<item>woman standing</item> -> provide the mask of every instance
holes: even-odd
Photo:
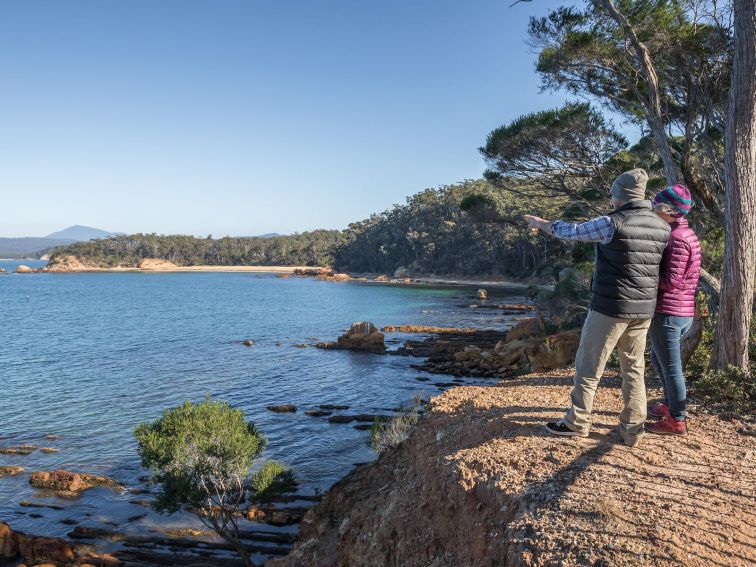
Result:
[[[648,431],[659,434],[686,435],[686,388],[682,365],[680,343],[681,339],[691,327],[695,313],[695,295],[700,273],[701,261],[700,246],[697,236],[688,225],[686,217],[692,206],[690,191],[683,185],[673,185],[656,194],[653,201],[654,212],[671,225],[671,233],[661,262],[658,298],[654,315],[649,332],[652,347],[651,361],[662,382],[665,402],[653,404],[649,409],[649,416],[662,418],[645,426]]]

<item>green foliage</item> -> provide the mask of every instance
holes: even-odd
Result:
[[[415,399],[412,404],[402,407],[389,421],[380,421],[377,419],[373,422],[368,443],[371,448],[378,454],[382,453],[386,450],[397,446],[408,438],[411,430],[417,423],[420,417],[421,404],[420,399]]]
[[[543,235],[530,235],[523,214],[556,215],[562,201],[524,199],[512,192],[501,190],[485,181],[477,180],[424,191],[408,198],[406,203],[361,222],[352,224],[345,232],[347,241],[335,253],[334,264],[338,269],[360,273],[392,273],[402,266],[414,274],[499,275],[516,279],[530,277],[551,264],[564,249],[564,245]],[[496,218],[495,222],[483,221],[469,210],[488,208],[486,219]],[[513,180],[511,186],[526,194],[531,190],[525,181]],[[460,210],[464,200],[468,213]]]
[[[144,258],[156,258],[170,261],[180,266],[203,265],[306,265],[316,266],[327,265],[331,262],[334,249],[344,242],[343,232],[332,230],[317,230],[293,235],[261,238],[226,237],[217,239],[178,235],[139,234],[82,242],[54,249],[51,255],[51,261],[61,256],[72,255],[93,265],[106,268],[119,266],[134,267]]]
[[[625,139],[602,114],[586,103],[567,103],[564,107],[524,115],[510,123],[493,130],[480,150],[489,168],[485,174],[485,178],[506,190],[517,190],[511,187],[511,179],[529,180],[530,198],[567,198],[580,203],[572,206],[584,207],[583,216],[601,208],[601,201],[608,205],[608,195],[596,189],[608,186],[609,178],[617,172],[607,170],[606,164],[628,145]]]
[[[708,223],[697,232],[704,232],[700,238],[702,261],[702,267],[714,275],[720,277],[722,271],[724,252],[724,228],[718,224]]]
[[[578,280],[577,276],[574,272],[570,271],[566,276],[558,281],[554,288],[552,295],[555,298],[559,298],[569,300],[577,300],[581,295],[581,290],[578,284]]]
[[[716,319],[713,317],[707,317],[702,322],[702,330],[700,339],[695,351],[690,355],[685,368],[685,373],[694,380],[698,377],[707,373],[710,367],[716,327]],[[697,295],[697,301],[700,305],[705,304],[704,294],[700,291]]]
[[[293,474],[291,470],[287,468],[281,463],[277,461],[266,461],[263,466],[252,474],[249,485],[257,501],[268,502],[283,493],[292,491],[295,485]]]
[[[710,369],[716,329],[716,317],[709,317],[704,320],[701,338],[696,349],[688,361],[685,370],[691,384],[692,395],[703,399],[710,405],[727,412],[756,418],[756,319],[752,326],[749,344],[749,357],[751,365],[748,371],[734,367],[725,370],[714,370]],[[706,297],[700,291],[697,299],[700,305],[705,303]]]
[[[201,509],[220,504],[215,497],[216,493],[223,494],[224,502],[241,502],[244,497],[243,483],[254,460],[263,450],[265,442],[245,420],[243,410],[231,408],[226,402],[207,400],[197,404],[187,401],[182,405],[165,411],[161,418],[151,423],[141,423],[134,432],[143,466],[151,470],[154,478],[162,486],[154,505],[158,511],[172,513],[184,506]]]
[[[213,529],[236,549],[247,566],[254,565],[245,546],[239,537],[238,523],[239,507],[250,497],[267,501],[292,488],[293,476],[278,462],[267,462],[250,478],[249,471],[254,461],[261,453],[267,443],[254,424],[246,422],[243,410],[230,407],[227,403],[208,399],[196,405],[188,401],[182,405],[165,411],[159,420],[140,424],[134,432],[143,466],[150,469],[154,480],[160,484],[160,490],[154,504],[156,511],[171,513],[187,507],[195,513],[205,525]]]
[[[685,181],[704,207],[715,213],[717,222],[722,220],[723,181],[722,174],[722,135],[726,121],[732,57],[732,22],[728,5],[709,0],[623,0],[616,3],[647,50],[656,72],[661,100],[662,120],[667,130],[678,135],[669,139],[674,158],[681,167]],[[629,47],[626,33],[599,2],[586,1],[582,8],[575,4],[552,9],[547,16],[531,18],[528,30],[532,46],[539,52],[537,67],[542,79],[542,89],[552,91],[561,90],[594,100],[640,125],[648,124],[649,93],[647,84],[635,51]],[[642,168],[658,169],[656,160],[643,159]],[[661,188],[660,181],[651,177],[649,191]]]
[[[696,396],[701,397],[729,412],[740,415],[756,417],[756,363],[750,370],[746,370],[731,366],[726,371],[716,370],[706,370],[693,384],[693,392]]]

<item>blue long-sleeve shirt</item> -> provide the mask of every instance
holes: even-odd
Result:
[[[585,222],[579,223],[569,223],[562,221],[554,221],[551,226],[552,234],[558,238],[565,240],[592,242],[597,242],[603,244],[609,243],[613,238],[615,230],[615,225],[613,220],[608,216],[600,216]]]

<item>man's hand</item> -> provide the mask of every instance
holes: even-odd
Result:
[[[551,221],[532,215],[524,215],[524,217],[528,222],[529,227],[532,232],[536,232],[539,230],[541,230],[547,234],[551,235]]]

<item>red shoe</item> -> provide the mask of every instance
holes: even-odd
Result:
[[[679,420],[675,419],[670,416],[667,416],[659,421],[647,424],[645,428],[648,432],[659,434],[677,435],[684,436],[688,434],[685,420]]]
[[[650,405],[647,412],[648,416],[656,418],[665,418],[670,416],[670,412],[667,404],[661,402],[657,402]]]

